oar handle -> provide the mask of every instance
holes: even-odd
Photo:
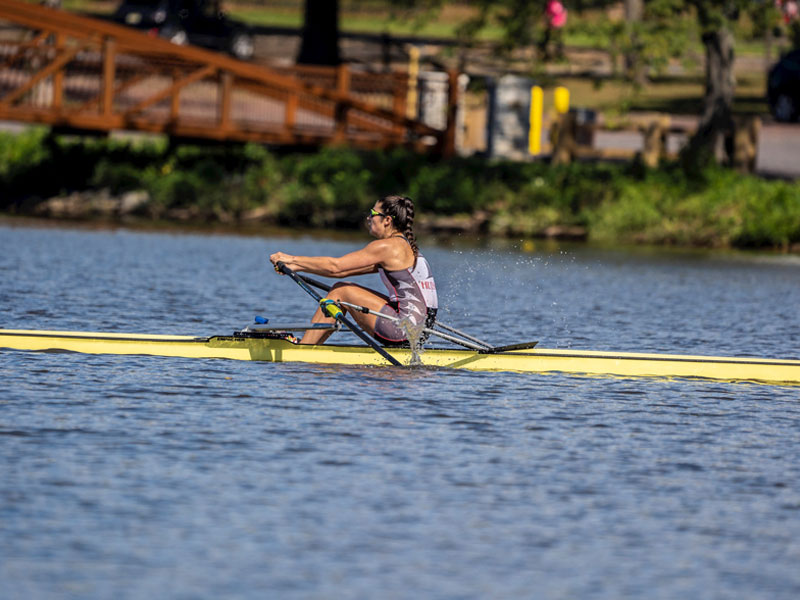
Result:
[[[279,273],[285,274],[296,280],[297,274],[291,269],[286,266],[284,262],[278,261],[275,265],[275,270]]]

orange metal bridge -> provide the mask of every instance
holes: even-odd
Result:
[[[125,27],[16,0],[0,0],[0,120],[47,124],[55,127],[98,132],[129,130],[166,134],[178,138],[257,142],[273,145],[306,145],[345,144],[365,148],[378,148],[404,145],[448,155],[454,152],[456,73],[451,73],[446,131],[406,118],[407,77],[402,74],[361,74],[345,67],[272,69],[194,47],[178,46]]]

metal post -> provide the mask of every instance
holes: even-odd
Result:
[[[113,38],[107,37],[104,41],[103,64],[103,87],[101,111],[103,117],[110,118],[113,112],[113,105],[115,78],[115,66],[116,42]]]
[[[406,106],[407,111],[406,116],[410,119],[417,119],[418,89],[418,81],[419,69],[420,51],[417,46],[411,46],[408,52],[409,56],[408,79],[408,88]]]
[[[288,132],[290,132],[295,128],[298,103],[298,94],[295,92],[289,92],[286,104],[285,117],[285,125]]]
[[[449,70],[449,77],[448,103],[447,114],[447,123],[443,141],[442,154],[445,157],[450,157],[455,155],[455,145],[457,121],[457,115],[459,88],[458,83],[458,72],[455,70]]]
[[[398,118],[406,118],[406,105],[407,99],[406,78],[399,74],[395,74],[392,79],[393,107],[393,112]],[[397,123],[393,129],[395,135],[402,137],[405,129],[404,125]]]
[[[175,124],[178,119],[180,108],[180,97],[181,89],[176,89],[174,93],[170,97],[170,123]],[[180,78],[181,74],[178,69],[173,69],[172,75],[173,81],[173,86]]]
[[[231,99],[233,83],[233,75],[227,71],[223,71],[220,76],[219,111],[219,122],[221,130],[228,130],[231,126]]]
[[[335,142],[343,142],[346,138],[347,132],[348,108],[345,103],[340,100],[336,102],[335,113],[335,130],[333,138]],[[337,68],[337,92],[341,95],[348,96],[350,91],[350,72],[347,64],[340,64]]]
[[[52,106],[54,110],[59,111],[61,110],[63,103],[64,69],[60,69],[53,75],[53,91]],[[57,33],[55,37],[55,44],[57,55],[65,47],[65,35],[62,33]]]

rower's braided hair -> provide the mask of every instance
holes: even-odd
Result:
[[[381,198],[381,204],[382,212],[387,215],[392,217],[396,229],[404,235],[408,241],[415,257],[419,256],[419,249],[417,245],[413,230],[414,218],[415,213],[413,200],[409,197],[397,195],[391,195]]]

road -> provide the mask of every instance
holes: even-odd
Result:
[[[757,172],[762,175],[769,176],[789,177],[795,179],[800,178],[800,124],[790,124],[770,123],[763,125],[759,141],[757,165]]]

